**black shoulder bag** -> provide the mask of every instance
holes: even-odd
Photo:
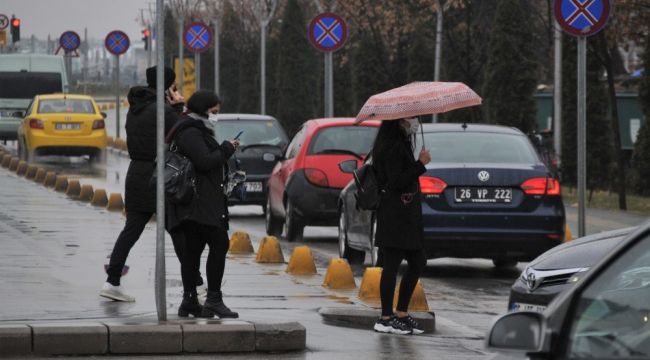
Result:
[[[353,175],[356,187],[355,196],[358,208],[364,210],[377,210],[381,199],[381,195],[383,191],[380,186],[377,174],[377,171],[372,162],[366,162],[362,167],[354,171]]]
[[[190,202],[194,196],[198,196],[196,188],[196,176],[193,164],[189,158],[180,153],[174,139],[176,133],[179,129],[175,126],[167,137],[171,142],[165,153],[164,184],[165,194],[166,200],[174,204],[186,204]],[[156,184],[156,172],[154,172],[152,179],[152,184]]]

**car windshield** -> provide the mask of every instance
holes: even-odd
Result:
[[[72,99],[45,99],[39,101],[38,113],[71,113],[92,114],[96,112],[91,101],[90,100]]]
[[[272,120],[218,120],[216,124],[216,138],[220,143],[227,140],[233,140],[241,131],[242,133],[239,138],[241,146],[258,145],[263,145],[282,146],[288,142],[286,136],[276,121]]]
[[[540,162],[536,153],[529,140],[525,136],[511,134],[470,132],[437,132],[424,134],[426,147],[430,152],[433,163],[481,163],[504,164],[513,163],[530,164]],[[421,146],[418,145],[417,154]],[[418,135],[418,140],[422,139]]]
[[[0,82],[3,86],[0,86],[0,98],[13,99],[32,99],[35,95],[53,93],[62,91],[62,79],[60,73],[36,72],[0,72]]]
[[[374,142],[378,128],[365,126],[341,126],[337,127],[330,127],[320,130],[312,142],[309,151],[309,155],[324,154],[349,153],[353,153],[360,156],[368,154]]]

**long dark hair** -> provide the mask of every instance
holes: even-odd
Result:
[[[400,125],[400,120],[392,120],[390,121],[382,121],[381,125],[378,132],[371,152],[373,159],[377,159],[383,151],[400,142],[407,142],[410,148],[414,150],[415,141],[407,135],[405,131]]]

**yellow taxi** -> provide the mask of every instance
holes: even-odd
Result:
[[[58,94],[36,95],[26,112],[18,130],[18,149],[21,159],[33,161],[35,156],[48,155],[82,156],[89,155],[92,161],[104,161],[107,142],[107,136],[105,126],[105,120],[106,114],[102,113],[92,97],[84,95]]]

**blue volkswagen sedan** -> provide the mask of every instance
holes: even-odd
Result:
[[[425,145],[430,151],[433,160],[427,166],[427,171],[420,179],[426,252],[429,258],[451,257],[491,259],[496,267],[511,267],[522,261],[530,261],[547,250],[563,242],[565,225],[565,213],[559,181],[541,160],[527,136],[515,128],[481,124],[424,124]],[[356,186],[352,180],[342,192],[339,201],[339,254],[352,263],[363,263],[366,252],[370,252],[372,265],[377,264],[379,257],[374,241],[375,220],[373,212],[357,209],[355,195]],[[341,164],[341,169],[351,169],[351,164]]]

